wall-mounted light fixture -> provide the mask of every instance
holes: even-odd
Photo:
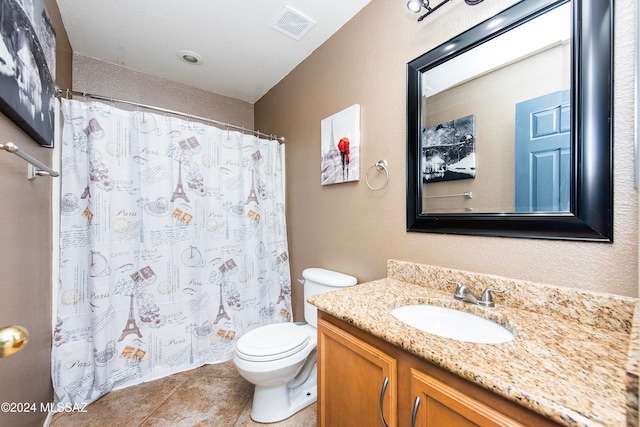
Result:
[[[450,0],[444,0],[435,6],[431,8],[429,0],[411,0],[407,3],[407,7],[411,12],[418,13],[424,8],[427,12],[418,18],[418,22],[421,21]],[[482,2],[484,0],[465,0],[466,5],[476,5]]]

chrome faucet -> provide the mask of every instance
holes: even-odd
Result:
[[[456,285],[456,289],[454,293],[454,299],[488,308],[496,307],[491,293],[494,292],[501,293],[505,291],[503,290],[490,289],[488,288],[484,290],[481,297],[479,298],[475,295],[469,287],[458,282],[449,280],[447,278],[447,282],[451,283]]]

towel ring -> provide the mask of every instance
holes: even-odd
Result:
[[[366,184],[370,190],[374,191],[378,191],[384,189],[388,183],[389,179],[389,173],[387,168],[387,164],[386,160],[380,160],[369,168],[365,176],[365,180]],[[373,188],[370,184],[368,178],[369,172],[375,167],[378,172],[381,173],[384,171],[386,175],[385,178],[385,182],[378,188]]]

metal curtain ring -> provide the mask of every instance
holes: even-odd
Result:
[[[389,173],[387,168],[387,164],[386,160],[380,160],[369,168],[365,176],[365,180],[366,184],[370,190],[374,191],[378,191],[384,189],[388,183],[389,179]],[[386,176],[385,181],[379,188],[373,188],[370,184],[368,179],[369,171],[375,167],[379,173],[385,172]]]

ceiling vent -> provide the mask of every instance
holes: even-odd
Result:
[[[271,27],[276,30],[296,40],[301,40],[315,24],[315,22],[309,18],[289,7],[285,5],[271,23]]]

